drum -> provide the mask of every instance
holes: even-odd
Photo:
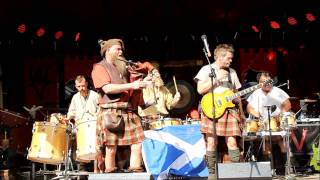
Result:
[[[52,113],[50,116],[48,121],[54,123],[58,124],[59,123],[65,124],[65,122],[66,116],[60,113]]]
[[[280,130],[279,126],[279,122],[278,117],[271,117],[270,122],[271,131],[275,132]],[[264,126],[264,130],[267,131],[269,131],[269,120],[264,120],[263,122]]]
[[[200,125],[201,123],[201,119],[188,119],[182,122],[184,123],[182,124],[187,125],[195,125],[193,124],[197,125]]]
[[[32,138],[31,145],[28,151],[27,159],[36,162],[48,164],[59,164],[64,162],[66,150],[66,125],[49,122],[35,122],[33,126],[33,133]]]
[[[256,135],[256,134],[259,130],[259,121],[256,119],[250,119],[246,121],[245,130],[247,133],[247,135]]]
[[[280,127],[283,129],[290,128],[288,129],[296,127],[296,121],[295,114],[292,112],[285,112],[281,114],[280,117]]]
[[[76,160],[82,162],[87,162],[95,159],[96,151],[96,117],[86,113],[83,117],[82,119],[76,121],[76,128],[77,130],[76,135],[77,145],[76,156]]]
[[[156,120],[152,122],[149,123],[149,129],[160,129],[166,126],[181,125],[182,123],[181,124],[181,119],[177,118],[165,118],[157,120]]]

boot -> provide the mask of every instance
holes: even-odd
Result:
[[[230,157],[232,163],[233,162],[239,162],[240,158],[240,153],[239,149],[235,149],[237,150],[228,150],[228,153]]]
[[[215,170],[216,156],[216,152],[214,151],[207,151],[206,154],[206,162],[209,174],[208,176],[208,180],[214,180],[216,179]]]

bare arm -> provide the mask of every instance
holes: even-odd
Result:
[[[247,106],[247,112],[257,118],[261,117],[260,116],[260,113],[254,110],[254,109],[249,103]]]
[[[209,92],[209,91],[212,87],[211,79],[206,79],[208,80],[199,80],[197,83],[197,90],[199,94],[204,94],[208,92]],[[217,82],[214,78],[213,83],[214,87],[217,83]]]
[[[130,83],[120,84],[107,84],[102,87],[102,90],[107,94],[116,94],[129,90],[134,89],[132,90],[140,89],[146,87],[148,83],[144,81],[138,80]]]
[[[288,112],[291,108],[291,103],[289,99],[285,100],[281,105],[281,111],[284,112]]]

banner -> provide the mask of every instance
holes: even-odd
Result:
[[[204,139],[200,131],[200,125],[179,125],[177,126],[168,126],[158,130],[149,130],[144,132],[146,138],[143,143],[143,157],[145,165],[147,172],[153,175],[154,179],[165,179],[172,175],[188,177],[208,177],[208,172],[204,158],[206,151]]]

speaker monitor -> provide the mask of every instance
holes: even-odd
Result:
[[[219,180],[245,179],[264,180],[270,180],[272,179],[272,175],[270,162],[248,162],[244,163],[218,163],[218,174]]]

